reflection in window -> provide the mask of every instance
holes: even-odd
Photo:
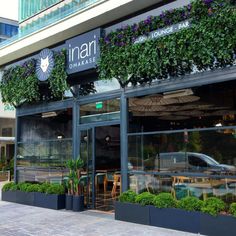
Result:
[[[71,158],[72,152],[72,108],[63,110],[53,111],[41,113],[34,115],[22,117],[19,120],[19,139],[17,145],[17,175],[18,181],[48,181],[49,177],[61,175],[65,167],[66,161]]]
[[[164,172],[173,172],[177,173],[180,172],[213,174],[226,175],[236,175],[236,152],[235,148],[236,144],[236,139],[234,135],[226,132],[227,129],[220,129],[212,130],[188,131],[189,140],[185,140],[186,131],[171,133],[161,133],[146,135],[133,135],[129,136],[129,161],[132,167],[132,170],[153,171]]]
[[[140,193],[144,191],[148,191],[152,193],[169,192],[177,199],[189,196],[194,196],[202,200],[207,198],[213,196],[220,198],[225,202],[229,204],[236,201],[236,180],[229,178],[215,178],[214,177],[191,176],[188,177],[184,176],[158,175],[152,174],[129,174],[129,188],[135,192]]]
[[[119,120],[120,118],[120,100],[118,99],[114,99],[112,100],[98,101],[98,102],[82,105],[80,107],[80,123],[88,123],[93,122],[104,121]]]
[[[85,96],[93,94],[102,93],[111,91],[120,89],[120,85],[118,81],[119,80],[113,79],[111,80],[99,80],[86,83],[84,83],[80,84],[79,92],[80,96]]]
[[[233,82],[222,83],[174,91],[166,93],[156,94],[140,97],[134,97],[129,99],[129,133],[167,130],[171,130],[199,128],[213,127],[232,126],[236,125],[236,81],[231,81]]]

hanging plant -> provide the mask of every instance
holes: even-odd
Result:
[[[32,59],[23,64],[22,66],[17,65],[6,70],[3,73],[2,79],[0,83],[0,88],[2,97],[2,101],[10,104],[16,107],[20,105],[25,102],[29,102],[38,101],[39,99],[39,82],[36,77],[35,70],[36,60]]]
[[[236,19],[235,2],[228,0],[197,0],[186,6],[181,8],[166,11],[158,16],[150,16],[145,20],[137,24],[129,25],[108,34],[100,40],[101,50],[101,55],[98,69],[100,79],[108,79],[117,78],[123,88],[129,83],[135,84],[150,83],[154,80],[182,76],[198,70],[201,71],[233,65],[235,61],[236,45]],[[153,40],[147,40],[142,43],[134,43],[139,36],[146,35],[155,30],[163,28],[190,19],[191,24],[190,28],[183,29],[175,33]]]
[[[53,97],[59,99],[63,99],[64,93],[65,91],[69,89],[69,87],[67,83],[66,62],[66,50],[62,50],[61,52],[54,52],[54,67],[50,76],[48,80],[49,82],[49,87],[51,90]]]
[[[14,66],[4,70],[1,82],[0,83],[0,91],[2,95],[2,101],[10,104],[16,107],[24,103],[32,103],[40,101],[45,96],[41,94],[40,88],[43,84],[37,79],[36,72],[36,59],[31,59],[20,65]],[[59,99],[63,99],[64,92],[68,89],[67,81],[66,66],[66,53],[64,49],[60,52],[54,52],[54,61],[55,65],[49,78],[47,88],[52,95],[50,98],[52,100]]]

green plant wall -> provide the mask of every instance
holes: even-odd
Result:
[[[216,68],[221,68],[232,65],[235,61],[236,43],[236,20],[235,1],[225,0],[197,0],[184,7],[163,12],[160,16],[150,16],[145,20],[137,24],[124,26],[124,27],[108,34],[101,39],[101,57],[99,63],[99,75],[100,79],[108,79],[117,78],[123,87],[130,83],[135,84],[149,83],[156,79],[164,79],[189,74],[194,71],[203,71]],[[133,43],[139,36],[148,34],[148,33],[186,20],[190,18],[191,27],[170,35],[154,40],[148,40],[143,43],[135,44]]]
[[[40,101],[43,97],[41,93],[41,89],[42,85],[37,78],[36,73],[36,59],[31,59],[26,61],[23,65],[17,65],[4,70],[2,78],[0,82],[0,90],[2,97],[2,101],[10,104],[16,107],[24,103],[34,103]],[[50,98],[45,98],[54,100],[63,99],[64,92],[68,89],[66,67],[66,51],[62,50],[61,52],[54,52],[54,67],[46,85],[47,88],[50,92]]]

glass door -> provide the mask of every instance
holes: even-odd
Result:
[[[95,206],[97,210],[106,211],[114,211],[114,201],[119,197],[121,190],[121,174],[120,143],[120,125],[118,124],[116,125],[112,125],[100,126],[95,128],[95,180],[95,189],[96,197]]]
[[[114,202],[120,194],[121,190],[121,177],[120,168],[121,164],[120,157],[120,125],[113,125],[99,126],[80,130],[80,156],[84,161],[85,165],[84,170],[80,178],[80,183],[82,183],[85,200],[85,204],[87,207],[104,211],[112,211],[114,208]]]
[[[93,145],[94,147],[94,141],[93,136],[94,130],[93,128],[89,128],[84,130],[80,130],[80,158],[84,160],[85,166],[84,164],[84,169],[81,174],[80,179],[79,181],[82,188],[82,191],[84,195],[85,207],[86,205],[88,209],[90,208],[94,208],[95,206],[94,205],[95,197],[93,193],[94,191],[94,150]]]

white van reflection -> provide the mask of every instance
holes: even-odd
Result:
[[[232,173],[232,174],[236,173],[236,167],[232,165],[221,164],[211,157],[207,155],[201,153],[189,152],[170,152],[168,153],[161,153],[157,154],[156,159],[156,164],[155,162],[156,168],[157,166],[160,171],[172,171],[176,172],[178,171],[199,172],[209,172],[209,174],[226,173]]]

